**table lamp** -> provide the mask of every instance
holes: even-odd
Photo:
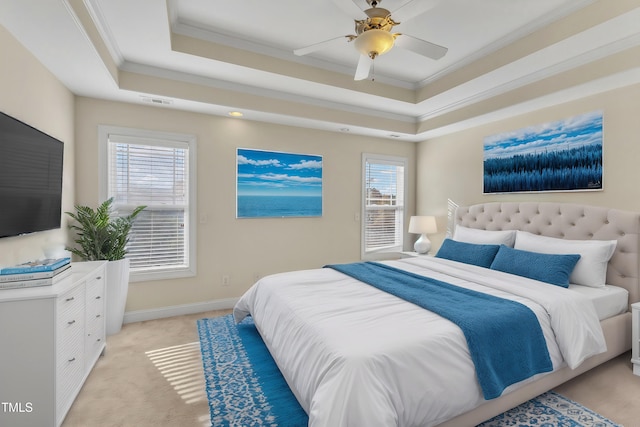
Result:
[[[417,253],[424,254],[428,253],[431,248],[431,243],[426,234],[437,233],[437,228],[436,221],[434,216],[411,216],[408,229],[409,233],[417,234],[421,234],[420,238],[414,243],[414,249]]]

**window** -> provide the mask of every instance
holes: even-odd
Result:
[[[148,206],[137,217],[132,229],[126,257],[130,259],[131,280],[135,281],[182,277],[195,275],[195,154],[195,136],[171,134],[132,129],[99,126],[100,154],[101,199],[114,198],[113,206],[117,215],[129,215],[135,207],[141,205]]]
[[[405,187],[407,168],[407,160],[403,158],[392,157],[369,154],[363,154],[363,205],[362,258],[374,258],[379,254],[391,252],[399,252],[403,250],[404,223]]]

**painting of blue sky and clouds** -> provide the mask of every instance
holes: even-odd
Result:
[[[602,190],[602,178],[603,111],[596,111],[561,120],[486,137],[484,141],[484,193],[497,193],[546,191]]]
[[[289,217],[322,216],[322,156],[238,148],[237,153],[237,218],[258,217]]]

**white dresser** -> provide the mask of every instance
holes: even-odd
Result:
[[[72,263],[72,273],[55,285],[22,289],[0,290],[0,426],[34,426],[43,427],[60,425],[83,384],[105,347],[105,307],[106,261]]]

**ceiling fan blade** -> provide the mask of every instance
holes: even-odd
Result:
[[[356,72],[354,78],[355,81],[363,80],[368,78],[372,69],[373,61],[368,55],[361,54],[357,67]]]
[[[392,12],[393,19],[400,23],[405,22],[424,13],[429,10],[436,6],[441,0],[411,0]]]
[[[365,15],[362,9],[358,6],[351,0],[332,0],[334,4],[348,16],[354,19],[362,19]]]
[[[442,58],[447,52],[448,48],[423,40],[405,34],[401,34],[395,41],[395,46],[405,49],[435,60]]]
[[[312,45],[297,49],[294,50],[293,53],[298,56],[302,56],[319,50],[324,49],[329,47],[338,41],[342,41],[348,37],[342,36],[331,39],[322,42],[316,43]]]

